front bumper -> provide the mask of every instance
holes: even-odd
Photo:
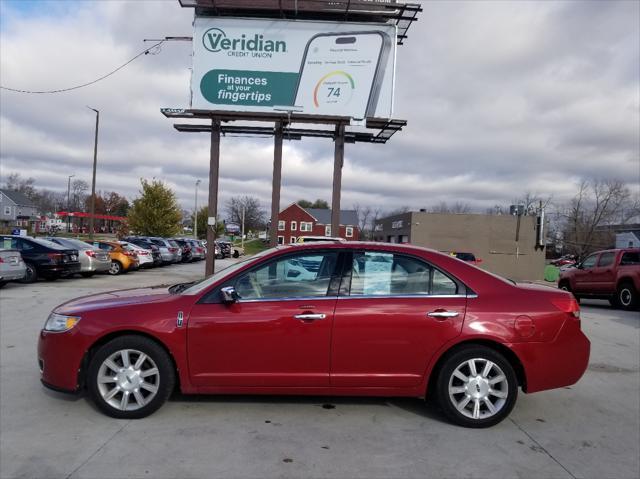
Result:
[[[79,374],[84,352],[89,343],[85,344],[85,337],[75,329],[65,332],[50,332],[42,330],[39,335],[38,348],[38,363],[41,374],[41,380],[46,386],[56,390],[70,392],[78,390],[79,386]]]
[[[580,328],[580,321],[570,316],[565,322],[554,340],[549,342],[512,343],[508,345],[520,359],[524,368],[526,379],[524,391],[529,393],[569,386],[576,383],[582,376],[587,369],[590,353],[590,342]]]

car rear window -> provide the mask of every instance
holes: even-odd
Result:
[[[621,266],[632,265],[639,265],[640,263],[640,253],[636,252],[624,252],[621,258],[620,264]]]

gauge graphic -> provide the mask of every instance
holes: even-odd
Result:
[[[325,75],[319,80],[314,89],[313,99],[315,107],[344,105],[348,104],[352,97],[355,89],[355,82],[352,76],[344,71],[336,70]]]

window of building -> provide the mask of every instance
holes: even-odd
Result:
[[[325,228],[325,236],[331,236],[331,227],[330,225],[326,225]]]
[[[353,237],[353,227],[349,226],[347,226],[346,229],[346,237],[349,238]]]
[[[11,215],[11,207],[9,206],[5,206],[4,210],[4,214],[7,215]]]
[[[300,222],[300,231],[303,232],[311,232],[313,226],[311,222]]]
[[[296,243],[297,238],[295,236],[291,236],[290,239],[290,243]]]
[[[283,231],[285,230],[285,226],[286,222],[283,220],[279,220],[278,223],[278,229],[279,231]]]
[[[296,231],[297,229],[297,222],[295,221],[291,221],[291,231]]]
[[[284,236],[278,236],[278,244],[283,245],[284,243]]]

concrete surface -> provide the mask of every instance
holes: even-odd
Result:
[[[115,289],[189,280],[203,275],[203,262],[133,273],[118,277],[100,277],[23,285],[9,285],[0,292],[0,478],[101,478],[292,477],[425,477],[638,478],[640,470],[640,365],[639,314],[612,310],[601,301],[583,303],[583,327],[592,342],[592,359],[587,373],[577,385],[564,389],[521,396],[510,418],[490,430],[463,429],[446,423],[435,409],[413,399],[176,396],[153,416],[137,421],[115,420],[100,414],[87,399],[50,392],[40,385],[35,353],[38,333],[52,307],[75,296]]]

